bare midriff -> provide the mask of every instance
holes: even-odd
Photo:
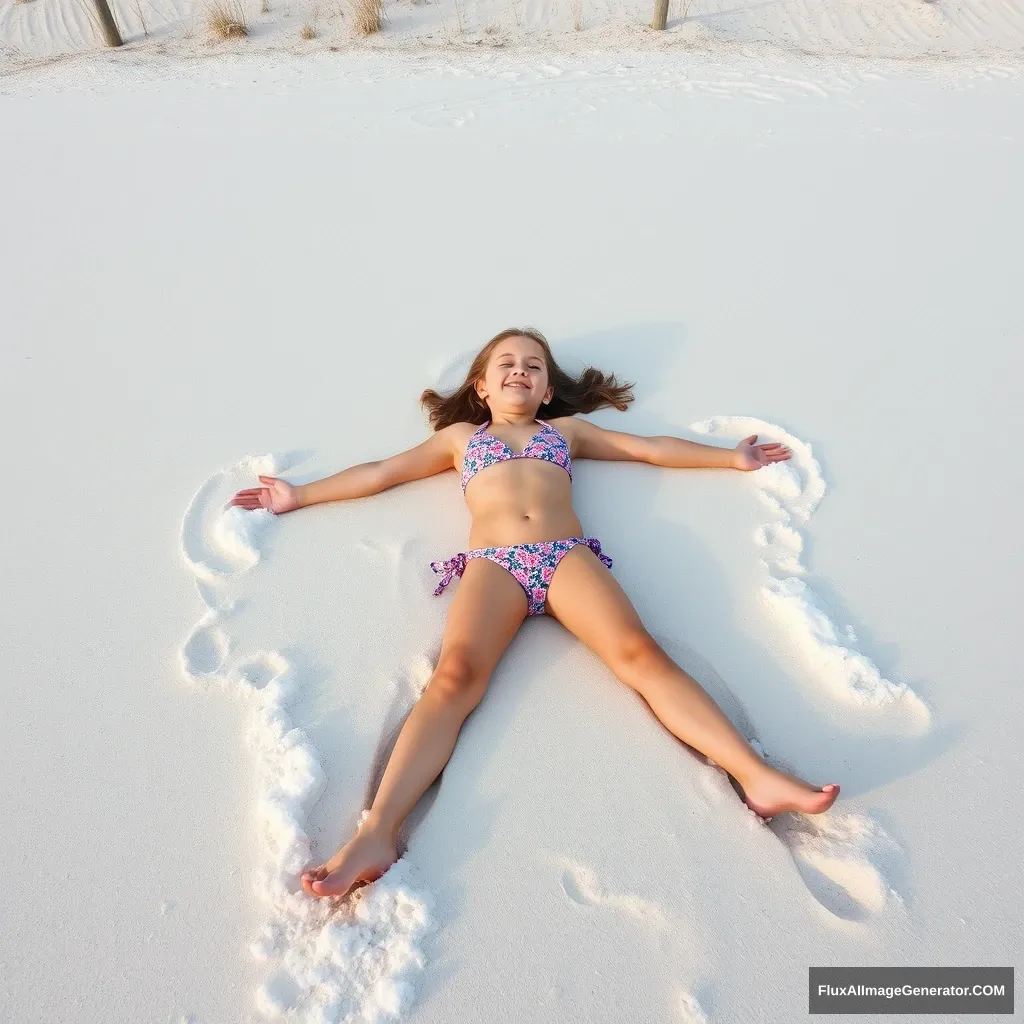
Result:
[[[465,496],[472,520],[468,549],[511,545],[583,536],[581,524],[572,507],[570,477],[564,468],[545,460],[533,458],[516,458],[488,466],[472,477],[466,487]]]

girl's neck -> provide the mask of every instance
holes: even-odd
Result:
[[[503,425],[516,426],[525,425],[529,426],[539,422],[535,414],[530,420],[496,420],[492,418],[488,421],[488,425]]]

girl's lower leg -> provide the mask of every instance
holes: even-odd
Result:
[[[440,688],[432,690],[429,685],[405,722],[393,749],[364,826],[370,825],[396,836],[402,823],[423,794],[436,779],[450,758],[465,719],[475,706],[475,702],[463,699],[453,699]]]
[[[765,818],[789,809],[817,813],[828,808],[838,795],[839,787],[834,784],[818,789],[767,764],[753,749],[700,684],[662,652],[658,658],[646,661],[634,680],[627,680],[645,699],[661,722],[679,739],[701,752],[735,779],[743,791],[745,803]]]
[[[375,881],[397,860],[397,838],[400,825],[449,760],[464,721],[477,702],[467,696],[452,696],[450,687],[429,685],[404,724],[392,752],[372,805],[354,837],[342,846],[330,860],[302,876],[302,887],[314,896],[343,895],[358,881]]]

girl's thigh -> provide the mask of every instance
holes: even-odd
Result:
[[[622,660],[639,651],[655,646],[628,597],[612,574],[588,546],[578,544],[562,558],[554,574],[547,593],[546,611],[600,657],[616,672]]]
[[[528,606],[525,592],[517,580],[501,566],[484,558],[470,559],[457,586],[448,612],[437,668],[445,667],[486,679],[492,672],[526,616]]]

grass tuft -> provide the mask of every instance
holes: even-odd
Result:
[[[211,33],[218,38],[224,40],[236,37],[244,37],[249,34],[244,11],[239,0],[215,0],[207,12],[207,26]]]
[[[368,36],[381,30],[384,18],[383,5],[382,0],[350,0],[350,5],[353,21],[353,33],[360,36]]]

